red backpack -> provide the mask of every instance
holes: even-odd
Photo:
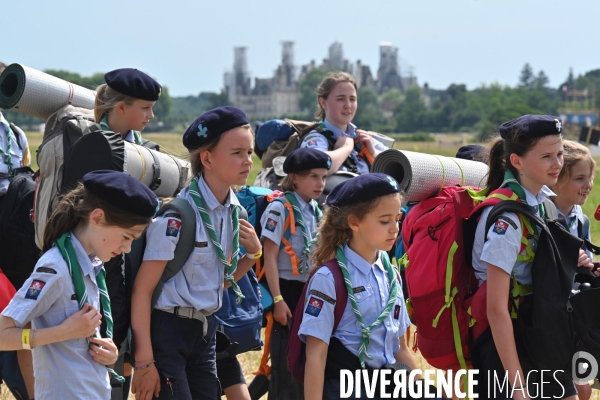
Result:
[[[304,379],[306,359],[305,351],[307,346],[301,340],[298,335],[299,329],[303,319],[304,311],[306,304],[306,293],[308,284],[318,269],[319,268],[313,268],[310,273],[294,312],[292,319],[287,352],[287,364],[292,376],[302,383],[304,383]],[[333,332],[335,332],[344,312],[347,302],[348,293],[341,270],[336,259],[332,259],[322,266],[329,268],[334,277],[336,296],[336,303],[334,307],[334,321]]]
[[[469,347],[474,339],[489,326],[486,315],[486,283],[479,287],[471,265],[471,255],[478,219],[484,207],[492,206],[503,200],[520,200],[511,190],[503,188],[492,192],[488,197],[474,188],[454,186],[446,186],[435,197],[422,201],[413,207],[403,223],[401,235],[407,254],[399,261],[405,265],[405,277],[408,289],[407,309],[413,323],[417,326],[418,338],[415,333],[415,340],[422,355],[433,367],[441,369],[465,369],[470,367]],[[523,231],[524,237],[528,237],[525,223]]]

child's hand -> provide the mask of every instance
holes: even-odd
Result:
[[[240,219],[240,225],[239,244],[245,247],[246,251],[250,254],[254,254],[258,253],[261,249],[261,244],[259,239],[255,232],[254,228],[248,221]]]
[[[371,155],[375,155],[375,149],[372,137],[373,136],[369,133],[361,130],[357,130],[357,135],[355,140],[360,143],[362,147],[367,148],[367,149]]]
[[[114,364],[117,360],[118,356],[118,350],[112,339],[108,338],[90,338],[90,348],[89,353],[93,358],[97,362],[103,365],[110,365]]]
[[[353,139],[345,135],[341,135],[336,139],[336,143],[334,145],[334,150],[336,150],[339,148],[345,147],[351,151],[354,147],[354,143]]]
[[[583,267],[588,268],[591,270],[595,267],[594,266],[592,262],[589,258],[586,252],[582,249],[580,249],[580,252],[578,262],[578,268],[579,266]]]
[[[158,397],[161,389],[160,382],[160,378],[157,370],[154,364],[151,364],[148,368],[141,370],[135,371],[132,379],[131,390],[135,395],[135,400],[150,400],[154,397]]]
[[[287,326],[287,317],[291,318],[292,314],[289,308],[286,303],[283,300],[276,303],[275,303],[274,307],[273,318],[279,323],[284,326]]]
[[[86,303],[81,310],[77,311],[65,320],[61,325],[65,331],[65,340],[72,339],[86,338],[93,335],[101,324],[101,315],[96,308]]]

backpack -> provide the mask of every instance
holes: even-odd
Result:
[[[322,267],[312,269],[299,299],[295,310],[292,319],[287,352],[287,365],[293,377],[304,384],[305,367],[306,363],[306,344],[299,338],[298,333],[302,322],[307,299],[306,294],[308,284],[318,269],[324,267],[328,268],[333,275],[335,284],[336,298],[336,303],[334,307],[334,323],[332,332],[335,332],[344,312],[347,303],[348,293],[342,272],[336,259],[332,259],[324,264]]]
[[[518,202],[518,198],[511,190],[502,188],[492,192],[487,198],[473,187],[445,186],[436,197],[427,199],[413,206],[403,223],[401,234],[406,253],[399,263],[405,266],[405,274],[408,291],[407,310],[418,331],[418,346],[423,356],[433,367],[441,369],[466,369],[469,365],[469,346],[489,325],[486,314],[486,299],[487,287],[485,282],[478,289],[478,281],[471,266],[472,248],[479,216],[484,208],[508,199]],[[528,237],[528,223],[523,223],[523,236]],[[514,290],[525,290],[519,284]],[[522,244],[522,248],[530,248],[529,244]]]
[[[27,167],[15,168],[6,193],[1,199],[0,224],[0,267],[15,288],[20,288],[29,277],[41,255],[40,249],[36,246],[34,226],[31,217],[35,188],[35,174],[31,168]]]
[[[273,158],[280,156],[286,156],[299,147],[303,140],[310,132],[315,131],[325,136],[328,142],[328,149],[333,150],[336,141],[333,132],[327,129],[319,122],[311,122],[287,119],[283,120],[273,120],[267,121],[260,126],[256,133],[255,143],[258,150],[256,153],[262,161],[262,169],[273,167]],[[349,156],[342,165],[349,171],[354,173],[358,172],[355,161]]]

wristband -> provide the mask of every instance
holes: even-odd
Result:
[[[30,329],[23,329],[22,332],[22,343],[23,349],[30,350],[31,350],[30,337]]]
[[[248,258],[253,259],[255,260],[260,258],[262,255],[262,249],[260,249],[257,253],[253,254],[248,253],[247,252],[245,256]]]
[[[35,341],[36,329],[32,329],[31,334],[31,345],[30,343],[31,349],[33,349],[35,348]]]
[[[278,295],[273,297],[273,302],[275,303],[279,303],[277,302],[283,301],[283,299],[282,295]]]
[[[151,361],[143,363],[138,363],[137,361],[133,367],[133,370],[137,371],[138,370],[146,369],[147,368],[155,362],[155,360],[151,360]]]

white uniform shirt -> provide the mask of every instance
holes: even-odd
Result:
[[[35,347],[32,351],[35,377],[35,397],[41,399],[110,399],[111,388],[106,367],[94,361],[88,352],[89,346],[85,337]],[[33,330],[57,326],[79,309],[74,287],[67,265],[58,249],[54,247],[40,258],[31,276],[19,290],[2,314],[13,319],[17,327],[21,328],[31,320]],[[96,282],[96,274],[103,263],[94,256],[88,256],[79,241],[71,233],[71,239],[83,276],[90,304],[100,311],[99,291]]]
[[[581,224],[583,230],[584,216],[581,206],[577,205],[574,205],[569,215],[565,216],[561,211],[557,209],[559,218],[564,218],[570,233],[582,239],[586,239],[591,242],[591,236],[589,226],[587,232],[582,232],[580,237],[579,230],[579,225]],[[590,250],[585,250],[587,254],[591,261],[593,261],[593,254]]]
[[[522,231],[520,221],[516,213],[504,213],[489,229],[487,239],[484,244],[486,220],[493,206],[484,208],[476,229],[475,238],[472,253],[472,263],[480,286],[487,278],[487,263],[492,264],[502,269],[510,275],[514,272],[518,282],[525,285],[531,285],[532,281],[531,268],[533,263],[521,261],[517,262],[517,257],[521,251],[521,243]],[[527,204],[536,207],[551,196],[556,196],[548,187],[544,185],[536,197],[524,188]],[[529,241],[534,253],[537,246],[537,241],[532,236]],[[539,216],[539,208],[535,211]],[[526,254],[524,249],[521,254]]]
[[[324,152],[330,151],[328,142],[326,137],[317,131],[313,131],[305,136],[300,146],[302,148],[311,148],[323,151]],[[349,124],[345,132],[331,123],[326,118],[323,120],[327,129],[333,132],[335,140],[336,139],[343,135],[354,139],[356,136],[356,126],[351,123]],[[351,157],[356,163],[359,175],[369,173],[369,167],[366,161],[362,157],[358,155],[357,151],[353,150],[350,155]],[[378,141],[376,137],[373,137],[373,142],[374,146],[377,151],[383,151],[389,149],[385,145]],[[340,170],[346,170],[346,167],[341,167]]]
[[[336,297],[334,277],[327,267],[318,270],[308,284],[306,295],[305,311],[298,334],[302,341],[306,342],[306,336],[313,336],[329,344],[331,335],[338,338],[345,347],[357,356],[361,337],[361,329],[348,298],[344,312],[336,331],[332,333],[334,322],[334,308],[336,301]],[[344,246],[344,252],[356,302],[365,324],[369,326],[380,316],[389,298],[390,282],[380,259],[372,265],[347,246]],[[399,338],[403,335],[410,323],[406,310],[400,283],[396,301],[387,318],[371,331],[370,343],[367,351],[374,358],[370,359],[365,357],[365,363],[374,368],[380,368],[387,363],[396,363],[395,356],[399,349]]]
[[[188,186],[177,196],[187,200],[192,206],[196,214],[196,223],[195,246],[190,256],[179,273],[165,283],[155,308],[161,310],[167,310],[177,306],[190,307],[211,314],[218,310],[222,305],[222,299],[224,283],[224,268],[211,240],[194,202],[189,192]],[[169,210],[164,214],[155,218],[150,225],[146,234],[147,242],[143,260],[171,260],[174,256],[175,248],[179,239],[179,234],[182,221],[179,215],[174,210]],[[232,218],[232,206],[241,207],[235,193],[231,190],[225,204],[221,206],[201,176],[199,180],[199,189],[209,215],[226,257],[231,254],[233,237]]]
[[[260,238],[268,238],[279,246],[285,233],[283,229],[285,224],[286,214],[285,206],[279,201],[272,201],[265,210],[261,218],[262,233]],[[317,228],[317,220],[315,215],[315,211],[317,204],[315,200],[311,200],[308,204],[295,192],[293,192],[301,211],[309,242],[315,237]],[[308,270],[296,277],[293,273],[290,255],[285,252],[284,248],[280,248],[277,260],[277,265],[279,273],[279,277],[282,279],[306,282],[308,275]],[[301,228],[296,222],[296,232],[290,236],[290,242],[297,257],[300,259],[304,248],[304,241]],[[314,243],[311,247],[311,252],[315,247]]]
[[[8,130],[12,130],[13,136],[11,142],[11,149],[10,153],[12,157],[12,164],[13,168],[17,168],[29,165],[29,158],[30,160],[28,144],[26,136],[14,129],[11,129],[9,124],[0,112],[0,148],[6,153],[8,141]],[[9,183],[9,179],[0,179],[0,196],[5,194],[8,188]],[[0,156],[0,173],[8,173],[8,165],[5,164],[3,157]],[[17,136],[21,146],[20,148],[18,143],[17,143]],[[27,165],[23,165],[25,160],[27,160]]]

